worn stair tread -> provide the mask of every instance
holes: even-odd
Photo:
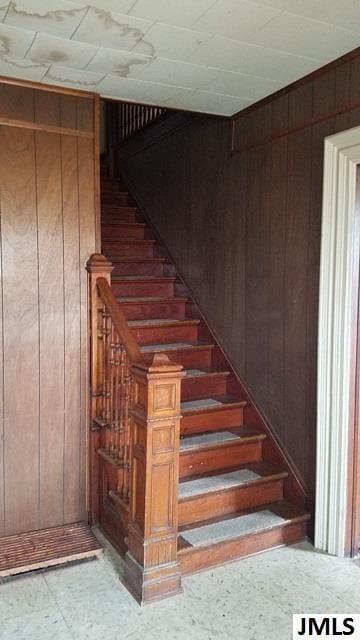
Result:
[[[133,328],[154,327],[154,328],[158,327],[183,326],[197,326],[201,321],[197,319],[187,319],[183,320],[174,318],[158,318],[156,319],[134,320],[128,320],[128,325]]]
[[[169,303],[184,302],[188,302],[189,298],[182,296],[176,297],[178,296],[144,296],[124,297],[120,297],[116,297],[118,302],[123,303],[143,303],[141,302],[148,303]]]
[[[114,221],[104,221],[101,223],[102,227],[113,226],[118,226],[119,228],[124,227],[135,227],[135,228],[139,227],[144,228],[148,226],[146,223],[140,222],[129,222],[118,220]]]
[[[143,353],[176,350],[201,349],[205,349],[214,348],[213,344],[199,342],[185,341],[181,341],[177,342],[163,343],[141,345],[140,349]]]
[[[259,462],[248,464],[235,469],[203,475],[194,478],[181,480],[179,484],[179,499],[182,500],[202,496],[206,494],[223,491],[251,484],[278,479],[286,478],[288,474],[285,470],[274,465],[264,462]]]
[[[132,256],[130,257],[115,257],[112,261],[113,264],[124,263],[133,263],[137,264],[148,263],[166,263],[167,259],[161,256],[147,257]],[[127,225],[126,221],[124,224]],[[111,224],[113,223],[108,223]]]
[[[226,518],[210,520],[185,527],[179,531],[179,547],[181,552],[181,547],[193,547],[206,546],[235,538],[241,538],[245,536],[292,523],[306,521],[310,517],[308,513],[296,506],[291,504],[284,500],[234,514]]]
[[[120,245],[125,244],[131,244],[136,245],[138,244],[153,245],[156,243],[156,239],[146,239],[126,238],[121,238],[117,239],[105,240],[103,242],[104,245],[112,244],[116,244]]]
[[[182,413],[191,412],[191,413],[211,409],[215,410],[220,409],[225,407],[244,406],[247,401],[237,397],[227,396],[215,396],[211,397],[200,398],[184,401],[181,404],[181,409]]]
[[[180,440],[180,451],[191,451],[195,449],[204,449],[225,444],[239,442],[260,441],[266,438],[267,435],[253,427],[241,426],[243,427],[233,428],[226,430],[213,431],[196,434],[183,435]]]

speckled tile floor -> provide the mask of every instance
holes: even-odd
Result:
[[[109,546],[100,559],[59,569],[28,575],[0,585],[0,640],[189,640],[193,638],[199,640],[287,640],[291,639],[292,613],[360,613],[360,561],[334,558],[314,552],[310,543],[304,543],[275,550],[186,578],[184,582],[184,594],[140,609],[119,581],[123,564]]]

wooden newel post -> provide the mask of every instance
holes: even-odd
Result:
[[[179,458],[180,421],[180,402],[181,380],[185,376],[182,365],[171,363],[165,354],[155,354],[151,364],[136,364],[131,367],[134,381],[134,400],[132,408],[133,424],[130,518],[124,580],[125,585],[138,601],[142,604],[181,592],[181,577],[177,556]]]
[[[96,416],[99,415],[98,406],[103,393],[103,381],[102,362],[100,361],[98,344],[99,338],[99,310],[102,305],[98,294],[97,285],[98,278],[104,278],[110,283],[113,268],[112,264],[106,257],[101,254],[93,254],[89,259],[87,263],[86,268],[89,274],[89,298],[90,320],[90,394],[91,398],[90,417],[90,513],[91,524],[95,524],[98,520],[99,514],[99,473],[98,460],[96,452],[100,445],[100,428],[95,425],[93,421]]]

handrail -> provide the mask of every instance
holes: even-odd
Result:
[[[96,283],[101,299],[105,306],[110,316],[116,330],[127,352],[132,364],[140,364],[145,362],[144,358],[135,339],[130,332],[128,324],[119,304],[114,296],[108,281],[103,276],[97,279]]]

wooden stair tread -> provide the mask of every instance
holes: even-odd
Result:
[[[195,413],[200,412],[204,410],[220,410],[226,408],[233,407],[242,406],[246,405],[246,400],[240,399],[236,397],[226,396],[216,396],[214,397],[200,398],[184,401],[181,404],[181,409],[182,413]]]
[[[154,303],[179,302],[186,302],[190,299],[188,297],[180,296],[145,296],[123,297],[119,297],[115,298],[121,303]]]
[[[265,434],[253,427],[242,426],[237,428],[225,429],[217,431],[212,431],[196,434],[183,435],[180,440],[180,452],[184,452],[186,453],[194,450],[212,448],[215,446],[219,446],[233,444],[240,441],[243,442],[258,441],[266,439],[266,434]]]
[[[151,327],[156,328],[176,326],[197,326],[201,321],[197,319],[187,319],[183,320],[174,318],[154,318],[156,319],[134,320],[128,320],[128,325],[132,328],[138,328]]]
[[[153,245],[157,242],[156,241],[155,239],[144,239],[128,238],[124,237],[124,238],[105,240],[103,242],[104,245],[111,244],[120,245],[124,244],[139,245],[137,244],[148,245]]]
[[[118,220],[114,221],[103,221],[101,224],[102,227],[108,227],[116,226],[120,228],[123,227],[132,227],[139,228],[137,227],[143,228],[147,227],[147,223],[137,222],[129,222]]]
[[[277,527],[282,527],[291,523],[307,521],[310,517],[308,513],[298,507],[284,500],[229,515],[225,517],[217,518],[206,521],[199,522],[193,525],[188,525],[179,529],[179,552],[190,548],[207,546],[220,543],[233,538],[240,538],[269,529]]]
[[[137,264],[146,263],[166,263],[167,259],[161,256],[147,257],[132,256],[130,257],[116,257],[112,259],[112,264],[125,263],[133,263]],[[124,224],[127,225],[126,221]],[[111,224],[113,223],[108,223]]]
[[[208,343],[185,341],[180,342],[161,343],[153,344],[144,344],[140,345],[140,350],[144,353],[148,353],[166,351],[174,350],[205,349],[214,349],[214,344]]]
[[[272,464],[265,462],[258,462],[248,464],[234,469],[217,472],[181,480],[179,484],[179,501],[183,500],[195,498],[206,495],[222,492],[241,487],[287,477],[287,471]]]
[[[124,276],[111,276],[111,281],[115,283],[116,282],[133,282],[140,283],[138,282],[153,283],[159,283],[168,282],[166,283],[176,282],[177,278],[172,276],[168,276],[136,275],[126,275]]]

